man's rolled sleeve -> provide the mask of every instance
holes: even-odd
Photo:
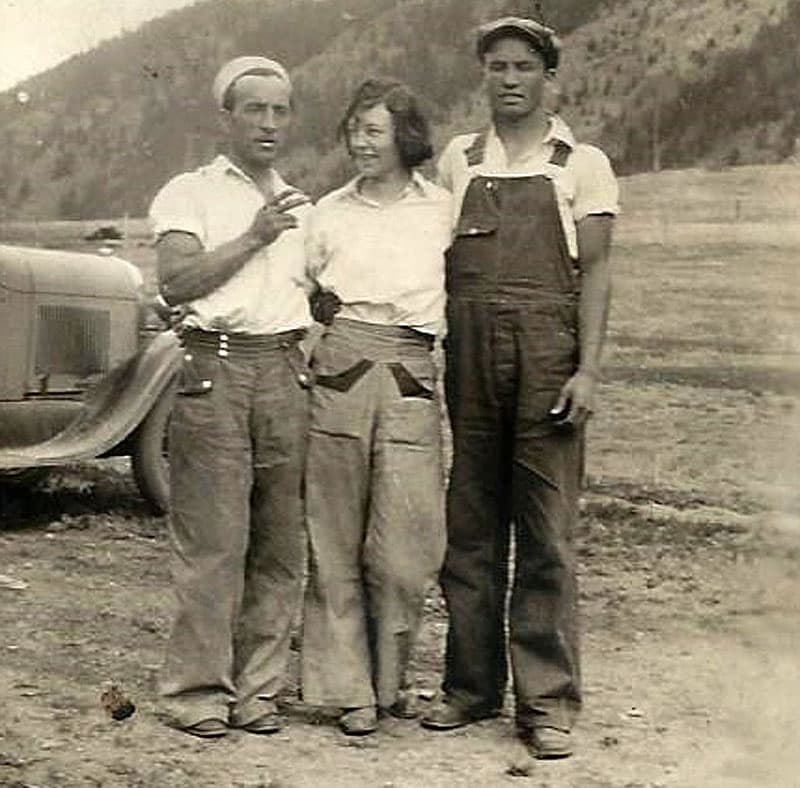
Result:
[[[191,174],[178,176],[170,181],[158,192],[151,205],[149,214],[152,230],[156,239],[171,231],[185,232],[194,235],[205,245],[206,241],[202,217],[192,185]]]
[[[588,145],[582,145],[575,151],[576,189],[572,207],[573,217],[576,222],[590,215],[607,214],[615,215],[619,213],[619,187],[608,157],[598,148]]]

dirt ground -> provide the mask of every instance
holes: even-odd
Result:
[[[795,726],[800,699],[799,673],[800,549],[792,521],[788,525],[767,514],[745,515],[677,500],[667,504],[638,503],[623,489],[587,494],[579,537],[583,612],[586,709],[577,732],[578,753],[569,761],[530,762],[514,741],[509,704],[503,717],[449,733],[426,733],[413,722],[389,720],[375,737],[359,740],[344,738],[324,716],[299,706],[292,686],[284,694],[289,727],[271,738],[237,732],[220,742],[206,743],[168,729],[157,720],[154,679],[170,616],[164,520],[149,517],[119,462],[66,470],[35,492],[5,489],[5,526],[0,535],[4,580],[0,582],[0,699],[0,785],[6,788],[123,788],[253,788],[530,785],[539,788],[622,788],[800,786]],[[432,592],[417,658],[421,703],[437,687],[446,619],[440,598]],[[113,682],[137,705],[132,718],[113,721],[101,703],[100,694]]]

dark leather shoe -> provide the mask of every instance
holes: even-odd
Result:
[[[413,694],[411,692],[401,691],[396,700],[391,706],[380,708],[381,714],[386,714],[399,719],[416,719],[419,715]]]
[[[378,726],[377,713],[375,707],[371,706],[369,707],[358,707],[344,710],[338,721],[339,727],[346,735],[353,736],[361,736],[370,734],[376,731]]]
[[[283,726],[283,720],[279,714],[274,712],[267,712],[252,721],[242,725],[241,728],[249,733],[261,735],[267,735],[279,732]]]
[[[520,732],[520,737],[533,757],[540,759],[556,759],[569,757],[573,752],[571,732],[567,729],[553,726],[535,726]]]
[[[497,709],[488,709],[484,707],[468,707],[453,698],[443,695],[432,703],[428,710],[421,719],[420,724],[425,728],[433,730],[452,730],[481,720],[498,716],[499,712]]]

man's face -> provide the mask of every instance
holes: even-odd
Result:
[[[237,80],[232,88],[232,109],[223,111],[233,158],[246,169],[262,170],[272,166],[278,152],[285,141],[287,130],[291,120],[291,98],[289,86],[279,77],[267,75],[246,75]]]
[[[544,66],[543,58],[524,40],[516,37],[504,37],[494,42],[486,52],[483,59],[484,83],[493,117],[515,119],[526,117],[541,107],[544,87],[550,77]]]

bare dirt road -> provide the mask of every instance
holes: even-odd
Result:
[[[61,473],[38,492],[5,489],[0,549],[4,561],[0,586],[0,785],[4,788],[230,788],[493,786],[514,785],[587,788],[800,787],[796,728],[800,703],[800,618],[800,548],[791,523],[788,531],[766,513],[745,515],[679,500],[642,504],[624,490],[604,489],[588,494],[579,536],[584,630],[586,708],[578,733],[579,752],[567,762],[531,763],[515,745],[509,707],[503,717],[444,735],[425,732],[413,722],[388,721],[376,736],[361,740],[344,738],[325,717],[299,706],[292,686],[284,696],[289,726],[271,738],[237,733],[219,742],[205,743],[163,727],[157,719],[154,678],[169,620],[165,521],[148,516],[128,479],[117,466],[99,465]],[[417,660],[422,698],[438,686],[445,618],[440,598],[431,594]],[[117,684],[137,705],[132,718],[112,721],[99,696],[111,682]]]

